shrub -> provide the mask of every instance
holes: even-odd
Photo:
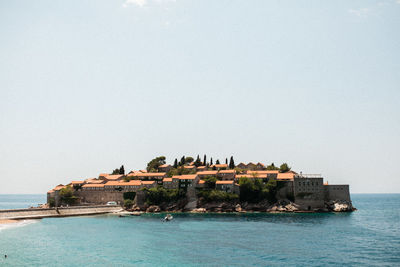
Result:
[[[73,190],[71,186],[67,186],[67,187],[62,188],[59,193],[61,202],[66,204],[71,205],[76,203],[78,199],[76,196],[74,196]]]
[[[237,194],[231,193],[226,192],[218,190],[199,190],[197,194],[198,194],[198,197],[202,197],[203,198],[205,202],[212,202],[227,201],[231,201],[239,199],[239,197]]]
[[[148,189],[144,187],[143,191],[145,191],[146,195],[145,200],[147,204],[152,205],[158,205],[162,203],[166,203],[173,202],[185,197],[186,195],[184,191],[185,190],[175,189],[166,189],[161,186],[153,188]]]
[[[128,209],[132,207],[134,203],[134,201],[130,199],[125,199],[124,202],[124,207]]]
[[[136,192],[124,192],[123,195],[124,200],[134,200],[136,195]]]

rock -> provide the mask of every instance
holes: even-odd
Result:
[[[206,211],[206,209],[204,208],[196,208],[198,209],[194,209],[190,212],[195,213],[205,213]]]
[[[156,205],[151,205],[153,206],[148,207],[146,211],[147,212],[159,212],[161,211],[160,207]]]
[[[239,205],[238,203],[235,207],[235,211],[237,212],[241,212],[242,210],[240,203]]]
[[[325,207],[330,211],[339,212],[345,212],[354,211],[355,209],[352,205],[352,203],[348,201],[342,200],[336,200],[334,201],[330,201],[325,203]]]

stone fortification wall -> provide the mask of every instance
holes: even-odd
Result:
[[[278,200],[283,199],[288,199],[292,197],[294,197],[293,192],[293,181],[280,181],[278,182],[283,183],[283,187],[280,188],[277,192],[276,197]]]
[[[325,200],[328,201],[351,201],[350,198],[349,185],[324,185],[325,193]]]
[[[81,203],[101,204],[105,204],[110,201],[114,201],[121,205],[124,203],[123,194],[125,192],[115,191],[99,191],[83,190],[81,191],[77,191],[73,194],[76,194],[74,195],[80,198]]]
[[[300,178],[294,178],[293,185],[293,191],[295,199],[296,204],[300,205],[301,209],[306,210],[311,210],[315,209],[324,208],[324,202],[325,194],[323,182],[323,178],[316,178],[302,177]]]
[[[37,219],[49,217],[57,217],[72,216],[87,215],[100,214],[114,212],[121,210],[121,206],[83,206],[81,207],[55,208],[43,209],[39,208],[27,209],[3,210],[0,210],[0,219]]]

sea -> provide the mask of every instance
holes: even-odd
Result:
[[[171,222],[162,222],[163,214],[146,214],[136,217],[120,217],[112,215],[54,218],[26,221],[11,225],[3,225],[0,229],[0,266],[400,266],[400,194],[353,194],[352,199],[357,211],[350,213],[293,214],[269,214],[259,213],[237,214],[173,214],[174,218]],[[45,202],[45,195],[0,195],[0,209],[17,208],[25,208]]]

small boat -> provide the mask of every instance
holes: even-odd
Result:
[[[174,217],[170,214],[167,214],[164,219],[164,221],[171,221],[173,218]]]

